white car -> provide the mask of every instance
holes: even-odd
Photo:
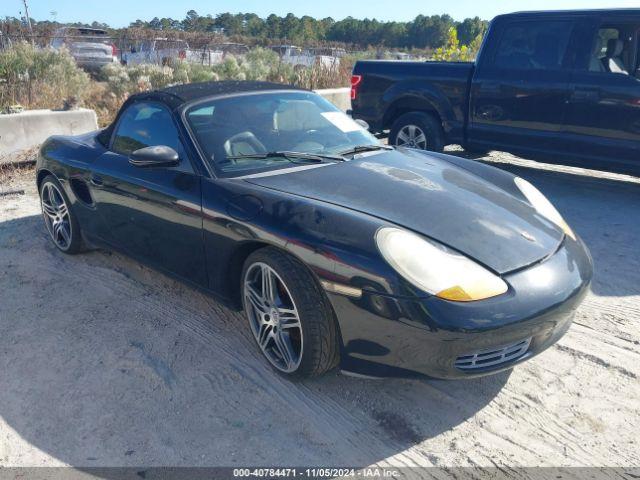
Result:
[[[123,63],[131,65],[144,64],[148,64],[169,65],[174,62],[179,61],[185,61],[191,63],[198,63],[208,65],[219,63],[222,59],[222,53],[206,49],[200,50],[190,49],[188,43],[183,40],[174,40],[163,38],[142,41],[137,45],[132,46],[128,52],[123,53],[122,57]]]
[[[331,49],[315,49],[313,48],[305,49],[292,45],[282,45],[280,46],[272,46],[271,49],[277,52],[280,56],[283,62],[296,66],[301,66],[310,67],[316,65],[320,65],[326,68],[338,67],[340,63],[340,57]]]

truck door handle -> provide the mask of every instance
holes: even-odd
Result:
[[[571,96],[571,100],[576,101],[596,101],[600,98],[600,93],[599,89],[595,88],[574,88],[573,92]]]
[[[94,186],[98,187],[102,187],[104,184],[102,177],[98,175],[94,174],[92,174],[90,178],[90,183]]]
[[[490,93],[500,93],[501,89],[501,84],[497,82],[482,82],[480,86],[480,93],[485,93],[483,94]]]

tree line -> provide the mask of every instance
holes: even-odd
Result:
[[[209,15],[201,16],[194,10],[189,10],[183,20],[156,17],[148,21],[138,20],[130,24],[130,28],[147,28],[155,30],[176,30],[204,32],[222,32],[230,36],[246,36],[258,38],[287,40],[294,43],[308,44],[322,42],[338,42],[361,46],[378,45],[389,47],[426,49],[442,47],[446,42],[450,27],[456,28],[459,41],[463,44],[469,44],[486,30],[488,22],[476,17],[457,22],[450,15],[419,15],[411,22],[380,21],[373,19],[358,19],[350,17],[337,21],[330,17],[319,20],[309,16],[296,17],[292,12],[283,17],[273,14],[264,19],[253,13],[221,13],[215,16]]]
[[[173,31],[223,33],[230,37],[251,37],[264,42],[271,40],[306,45],[335,42],[362,47],[373,45],[390,48],[435,49],[445,45],[451,28],[456,30],[458,39],[462,45],[468,45],[486,30],[488,22],[477,17],[465,19],[459,23],[447,14],[426,16],[418,15],[414,20],[406,22],[380,21],[373,19],[358,19],[350,17],[337,21],[330,17],[318,19],[308,16],[298,17],[290,12],[284,17],[272,14],[264,19],[253,13],[222,13],[215,15],[200,15],[194,10],[189,10],[183,20],[155,17],[150,20],[137,20],[130,23],[129,28],[140,28],[168,32]],[[2,23],[7,27],[25,23],[21,20],[7,16]],[[40,22],[32,20],[32,24],[42,27],[53,26],[57,23],[46,20]],[[108,28],[104,23],[92,22],[89,26]]]

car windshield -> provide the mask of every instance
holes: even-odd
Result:
[[[339,155],[345,152],[365,151],[368,146],[381,147],[376,138],[328,101],[313,92],[269,92],[271,93],[248,94],[200,102],[187,110],[186,119],[206,157],[222,176],[237,176],[305,164],[339,161]]]

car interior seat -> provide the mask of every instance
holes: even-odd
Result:
[[[313,102],[306,100],[292,100],[282,104],[274,111],[273,118],[273,127],[285,149],[308,151],[319,151],[323,148],[322,144],[314,141],[310,138],[301,137],[301,133],[304,132],[309,135],[330,125],[330,122],[323,116],[319,107]]]
[[[205,150],[211,155],[211,159],[221,163],[227,163],[224,157],[265,152],[265,147],[248,128],[251,123],[243,109],[233,104],[222,104],[215,107],[211,120],[196,127]]]
[[[232,136],[224,142],[224,149],[227,156],[248,155],[259,153],[263,153],[267,151],[266,147],[258,139],[251,131],[245,131]]]
[[[594,72],[606,72],[605,67],[600,56],[602,49],[603,44],[601,36],[596,36],[593,46],[590,58],[589,65],[589,71]]]
[[[628,74],[621,56],[624,46],[623,40],[617,39],[610,39],[607,44],[607,49],[605,57],[603,59],[603,64],[607,72],[628,75]]]
[[[330,124],[322,115],[320,108],[313,102],[306,100],[292,100],[282,104],[275,110],[273,120],[275,130],[281,132],[295,131],[297,132],[323,128]]]

